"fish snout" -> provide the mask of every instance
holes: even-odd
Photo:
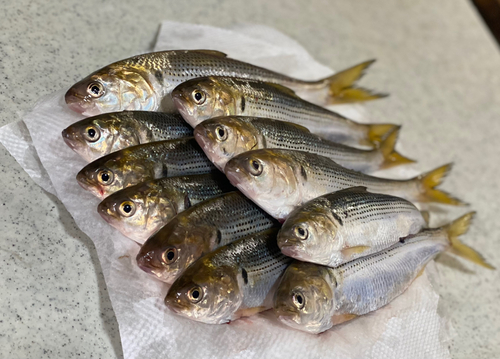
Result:
[[[154,251],[150,251],[143,254],[141,250],[136,258],[137,264],[138,265],[140,269],[149,274],[156,275],[155,273],[155,269],[159,269],[155,265]]]

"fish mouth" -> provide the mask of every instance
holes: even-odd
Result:
[[[76,144],[74,141],[73,135],[67,130],[69,129],[65,129],[61,132],[64,141],[67,145],[69,147],[74,151],[76,152]]]
[[[284,241],[286,242],[278,242],[278,245],[280,249],[283,254],[289,257],[295,258],[298,256],[299,252],[296,245],[292,243],[288,242]]]
[[[188,124],[189,124],[193,127],[195,127],[197,123],[193,115],[193,112],[188,108],[190,107],[186,104],[186,100],[184,96],[180,93],[173,93],[172,96],[173,103],[177,110]]]
[[[109,210],[109,207],[101,202],[98,206],[97,210],[99,214],[108,224],[112,225],[112,217]]]
[[[83,114],[86,110],[81,104],[84,99],[80,96],[78,94],[73,88],[71,88],[66,92],[65,97],[65,101],[67,105],[71,110],[81,114]]]
[[[95,185],[84,173],[80,172],[76,177],[77,181],[82,188],[90,192],[97,197],[101,199],[105,199],[105,191],[99,186],[96,187]]]

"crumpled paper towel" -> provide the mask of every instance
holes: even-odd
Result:
[[[0,131],[0,140],[21,165],[38,184],[59,198],[74,218],[78,226],[94,241],[118,323],[125,358],[220,358],[371,358],[448,358],[446,321],[437,314],[438,296],[433,289],[426,274],[418,278],[404,294],[382,309],[334,328],[320,335],[312,335],[293,330],[279,323],[270,311],[226,325],[212,326],[190,321],[173,315],[164,308],[163,301],[167,288],[164,284],[153,279],[137,268],[134,260],[139,248],[134,242],[124,237],[101,219],[96,210],[99,200],[76,184],[75,175],[86,163],[61,141],[61,130],[83,117],[67,109],[63,99],[65,89],[40,100],[31,112],[22,121],[5,126]],[[273,29],[258,25],[240,25],[231,29],[221,29],[207,26],[167,22],[163,22],[155,50],[180,49],[213,49],[225,52],[232,57],[304,79],[312,79],[330,75],[332,71],[316,62],[298,43]],[[353,119],[368,121],[361,105],[335,106],[335,110]],[[390,172],[401,177],[418,174],[414,168]],[[432,271],[433,265],[426,272]]]

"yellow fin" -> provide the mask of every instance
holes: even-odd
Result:
[[[430,212],[428,211],[423,210],[421,211],[420,212],[428,228],[430,221]]]
[[[475,212],[470,212],[459,218],[455,220],[449,224],[443,227],[446,231],[451,245],[451,252],[459,256],[469,260],[479,265],[489,269],[496,269],[486,262],[482,255],[470,247],[461,242],[458,237],[468,231],[471,221],[475,214]]]
[[[353,193],[366,193],[367,191],[367,187],[365,186],[354,186],[356,187],[351,187],[340,190],[335,192],[336,193],[350,192]]]
[[[227,54],[224,53],[216,50],[191,50],[191,51],[205,54],[220,57],[227,57]]]
[[[414,163],[415,161],[411,159],[405,157],[398,153],[395,149],[396,144],[400,129],[400,126],[399,126],[391,132],[380,144],[380,152],[382,153],[384,160],[379,169],[385,169],[405,164]]]
[[[357,315],[353,314],[342,314],[338,315],[333,315],[332,318],[332,325],[334,326],[345,322],[353,319],[357,317]]]
[[[465,205],[465,203],[451,196],[445,192],[434,188],[440,184],[444,178],[452,168],[452,164],[448,164],[428,172],[420,175],[414,179],[419,182],[420,186],[421,194],[419,200],[423,202],[434,202],[452,205]]]
[[[370,249],[372,247],[368,246],[364,246],[360,245],[360,246],[349,247],[341,250],[343,256],[348,260],[352,259],[353,257],[354,256],[362,253]]]
[[[401,127],[399,125],[391,124],[373,124],[371,125],[367,124],[368,134],[367,132],[367,137],[366,141],[368,141],[368,145],[370,145],[373,147],[378,147],[381,142],[390,134]],[[366,145],[367,143],[363,141],[362,145]]]
[[[362,77],[366,68],[367,68],[376,60],[370,60],[339,72],[323,80],[323,81],[327,83],[329,87],[329,104],[349,103],[354,102],[372,100],[388,96],[386,94],[378,94],[366,89],[358,87],[354,87],[354,83]]]

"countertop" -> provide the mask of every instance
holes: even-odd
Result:
[[[400,140],[404,143],[405,153],[430,169],[446,162],[455,161],[455,166],[443,187],[471,205],[479,213],[464,241],[484,254],[493,265],[500,268],[500,228],[498,221],[500,190],[499,146],[500,130],[500,53],[497,45],[469,1],[444,0],[437,2],[419,0],[299,1],[143,1],[88,1],[40,2],[20,0],[2,4],[0,28],[0,126],[21,119],[39,97],[69,86],[94,70],[111,62],[151,48],[161,20],[170,20],[206,24],[222,27],[244,22],[269,25],[297,40],[319,61],[334,69],[341,69],[367,59],[376,58],[377,62],[362,81],[364,86],[390,93],[390,98],[366,104],[368,112],[373,118],[404,125]],[[95,249],[90,239],[79,230],[62,204],[35,184],[4,148],[0,145],[0,358],[122,358],[118,328]],[[500,353],[500,283],[498,271],[484,271],[447,256],[438,260],[440,305],[455,329],[450,351],[453,358],[494,358]]]

